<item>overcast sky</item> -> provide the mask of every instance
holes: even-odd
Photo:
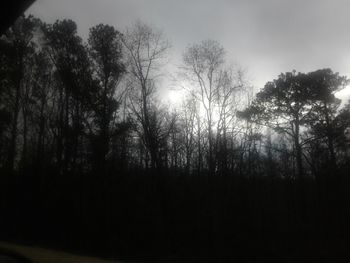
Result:
[[[38,0],[26,11],[47,22],[53,22],[57,19],[70,18],[77,23],[79,33],[83,38],[87,38],[89,27],[99,23],[106,23],[114,26],[121,31],[132,24],[138,19],[162,30],[172,44],[171,62],[174,67],[180,63],[182,53],[187,45],[209,38],[219,41],[227,51],[229,61],[237,63],[247,69],[249,78],[253,85],[261,89],[266,82],[275,78],[282,72],[294,70],[307,72],[327,67],[343,75],[350,77],[350,0],[344,0],[172,0]],[[343,91],[341,97],[344,98],[350,96],[350,89]]]

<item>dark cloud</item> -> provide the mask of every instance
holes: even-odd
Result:
[[[182,51],[188,44],[209,38],[217,39],[226,48],[231,59],[248,68],[253,83],[260,88],[265,82],[274,78],[281,72],[293,70],[308,71],[328,67],[345,75],[350,75],[350,1],[346,0],[208,0],[101,0],[38,0],[28,11],[50,23],[59,18],[71,18],[77,22],[80,34],[86,37],[88,33],[88,28],[97,23],[106,23],[111,24],[121,30],[139,19],[160,28],[167,34],[173,45],[173,64],[179,63]]]

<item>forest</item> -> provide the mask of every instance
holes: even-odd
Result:
[[[342,101],[334,95],[348,86],[349,80],[328,68],[303,73],[293,70],[280,74],[255,93],[244,70],[228,61],[224,47],[216,41],[210,39],[188,45],[183,54],[177,76],[179,88],[186,95],[177,108],[163,102],[160,93],[171,44],[163,32],[139,21],[122,31],[103,23],[90,28],[87,40],[80,37],[76,23],[71,20],[61,20],[48,24],[32,16],[21,16],[0,39],[0,239],[51,247],[88,254],[137,262],[327,262],[349,256],[347,250],[350,239],[350,148],[345,131],[350,125],[350,101]]]

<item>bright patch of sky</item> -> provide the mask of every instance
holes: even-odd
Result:
[[[166,69],[167,75],[159,86],[165,101],[177,101],[179,97],[171,88],[174,84],[172,80],[176,75],[176,71],[181,62],[182,53],[188,45],[210,38],[219,41],[227,51],[228,60],[239,64],[247,70],[250,81],[257,89],[262,88],[266,82],[276,78],[280,73],[294,70],[302,72],[307,72],[323,68],[330,68],[341,75],[350,76],[350,1],[345,0],[244,0],[99,0],[37,0],[26,13],[36,16],[47,22],[51,23],[58,19],[68,18],[74,20],[78,26],[79,33],[85,40],[91,27],[99,23],[111,24],[121,31],[139,19],[156,27],[162,29],[172,44],[172,50],[170,54],[170,63]],[[343,101],[348,100],[350,96],[350,87],[337,94]]]

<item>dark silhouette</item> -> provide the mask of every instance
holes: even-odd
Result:
[[[31,4],[32,4],[36,1],[34,0],[11,0],[7,1],[3,1],[1,5],[0,18],[0,36],[5,33],[8,28],[13,25],[17,18],[21,16],[21,14],[29,8]]]
[[[127,261],[186,262],[337,262],[350,256],[347,250],[350,234],[349,160],[345,130],[350,124],[350,101],[341,108],[335,93],[348,84],[348,79],[329,69],[321,69],[307,73],[287,72],[268,83],[253,97],[244,72],[228,66],[224,48],[216,41],[208,40],[189,46],[184,53],[180,77],[186,82],[188,95],[181,108],[174,110],[159,102],[160,79],[170,45],[163,33],[140,22],[122,33],[112,26],[101,24],[91,27],[87,42],[78,36],[75,21],[63,20],[48,25],[31,16],[21,16],[0,40],[0,239],[51,247]]]

